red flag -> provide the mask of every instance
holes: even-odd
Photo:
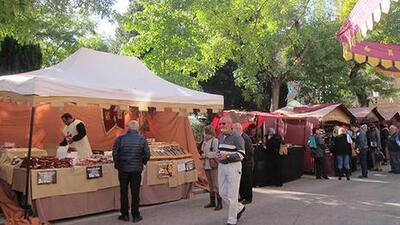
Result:
[[[124,111],[119,109],[120,108],[114,105],[111,105],[110,109],[103,109],[102,111],[104,128],[106,133],[107,133],[116,126],[122,129],[124,129],[125,122],[124,119]]]

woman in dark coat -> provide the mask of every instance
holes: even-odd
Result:
[[[283,156],[279,155],[279,151],[281,144],[284,144],[282,137],[278,134],[277,135],[275,131],[273,128],[269,128],[268,133],[266,136],[266,150],[270,153],[271,159],[273,179],[274,184],[278,187],[280,187],[283,185],[282,178]]]
[[[351,173],[350,167],[351,145],[348,140],[347,133],[346,135],[346,130],[343,128],[339,128],[339,135],[334,138],[333,152],[335,156],[336,154],[338,173],[338,178],[340,181],[344,172],[346,175],[347,180],[350,180],[350,171]]]

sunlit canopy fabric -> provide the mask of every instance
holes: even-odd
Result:
[[[400,114],[397,112],[380,112],[380,114],[384,117],[385,121],[391,121],[400,122]]]
[[[36,102],[49,102],[53,103],[58,102],[79,102],[101,104],[110,104],[134,106],[142,107],[144,110],[148,107],[155,107],[162,110],[169,107],[174,108],[182,108],[190,110],[197,109],[205,110],[209,109],[213,109],[217,111],[223,109],[223,96],[204,93],[179,86],[162,79],[149,70],[140,60],[134,57],[121,56],[82,48],[61,62],[51,67],[35,71],[13,75],[4,76],[0,76],[0,92],[5,93],[15,93],[25,96],[33,96],[38,99]]]
[[[397,76],[400,75],[400,46],[394,45],[383,44],[375,42],[371,42],[363,41],[363,37],[367,36],[367,31],[373,29],[375,23],[379,22],[383,13],[389,13],[391,2],[390,0],[359,0],[351,12],[349,16],[336,35],[343,45],[343,55],[346,60],[354,59],[356,62],[361,63],[368,62],[371,66],[379,68],[378,71],[382,72],[388,75],[393,75]],[[397,2],[399,0],[391,0]]]
[[[385,119],[382,115],[377,109],[377,107],[370,108],[368,107],[360,107],[356,108],[350,108],[349,111],[357,118],[357,122],[359,123],[368,122],[383,122]]]
[[[287,116],[294,117],[313,118],[321,122],[337,121],[345,124],[349,124],[355,119],[354,115],[342,104],[329,103],[325,104],[321,104],[296,107],[285,107],[278,110],[273,113],[280,113]]]

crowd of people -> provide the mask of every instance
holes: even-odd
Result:
[[[244,131],[240,123],[233,123],[229,116],[225,116],[220,119],[219,125],[222,133],[217,137],[214,127],[206,126],[203,130],[203,141],[200,152],[207,178],[210,198],[208,203],[203,208],[213,208],[216,212],[226,206],[228,210],[227,225],[236,224],[246,209],[245,205],[252,203],[253,199],[252,191],[255,160],[255,149],[268,152],[273,176],[274,184],[278,187],[282,186],[282,161],[287,154],[284,150],[285,143],[283,139],[273,128],[269,128],[261,141],[257,140],[257,127],[252,124]],[[332,135],[327,135],[324,129],[314,128],[307,144],[311,150],[315,165],[315,174],[317,179],[329,179],[326,167],[325,154],[329,152],[334,156],[335,168],[339,181],[344,177],[350,181],[352,170],[358,163],[362,166],[360,178],[368,178],[368,170],[382,171],[382,164],[389,160],[391,168],[391,173],[400,174],[400,135],[398,127],[394,125],[384,126],[380,130],[375,124],[363,125],[359,126],[353,125],[349,128],[337,127],[332,131]],[[141,178],[141,173],[150,156],[146,139],[138,133],[138,123],[130,120],[128,132],[116,140],[113,149],[115,167],[119,172],[121,195],[121,214],[119,220],[129,221],[128,186],[130,184],[132,197],[131,214],[135,223],[143,219],[139,211],[139,190]]]
[[[368,178],[368,170],[379,171],[383,171],[382,166],[389,161],[391,168],[390,173],[400,174],[400,140],[399,129],[395,124],[389,127],[385,124],[380,130],[376,124],[372,124],[353,125],[349,128],[341,127],[335,127],[332,133],[332,136],[328,137],[323,129],[314,128],[313,133],[308,139],[307,145],[311,150],[315,165],[315,174],[317,179],[329,179],[327,175],[325,157],[325,153],[330,152],[334,157],[335,166],[335,171],[340,181],[345,175],[347,180],[350,180],[351,172],[357,168],[358,162],[361,167],[361,174],[358,178]]]
[[[282,137],[271,128],[266,133],[262,142],[257,142],[257,127],[252,123],[245,131],[240,123],[233,123],[229,116],[225,116],[220,119],[219,125],[221,129],[221,133],[217,139],[214,127],[210,126],[205,126],[203,130],[203,141],[201,145],[200,152],[204,165],[208,182],[208,187],[210,196],[209,203],[204,206],[204,208],[212,208],[216,211],[222,209],[224,203],[228,208],[228,214],[227,225],[236,224],[238,220],[246,209],[245,205],[253,202],[253,180],[255,161],[255,149],[260,148],[270,154],[271,158],[271,162],[274,178],[274,183],[277,187],[281,187],[283,183],[282,178],[282,160],[286,153],[282,152],[282,146],[285,144]]]
[[[203,142],[201,148],[201,155],[204,160],[204,166],[208,181],[210,196],[210,202],[204,208],[214,208],[214,210],[218,210],[222,209],[222,199],[228,208],[228,214],[227,225],[236,224],[247,207],[243,206],[252,202],[252,187],[251,178],[247,175],[252,174],[254,162],[252,156],[254,151],[250,137],[244,133],[240,124],[233,124],[231,117],[221,117],[219,125],[221,129],[221,133],[217,139],[215,136],[215,129],[211,126],[206,126],[203,130]]]
[[[216,211],[221,210],[225,204],[228,209],[227,225],[232,225],[237,223],[243,213],[246,209],[245,205],[253,202],[253,195],[252,191],[253,185],[254,155],[254,147],[259,145],[256,138],[256,128],[253,124],[244,132],[241,123],[233,123],[231,117],[225,116],[220,119],[221,134],[217,137],[214,127],[210,126],[203,127],[203,142],[201,146],[201,153],[208,182],[210,196],[210,200],[208,204],[203,207],[208,208],[212,208]],[[150,158],[150,151],[146,138],[139,133],[139,125],[137,121],[133,120],[128,122],[128,131],[116,139],[113,145],[113,157],[115,169],[118,169],[118,176],[120,184],[120,202],[121,206],[120,210],[121,214],[118,219],[124,221],[130,221],[130,214],[134,223],[140,222],[143,218],[140,213],[139,206],[140,185],[144,168]],[[262,145],[264,149],[272,153],[273,157],[273,166],[276,171],[276,186],[282,186],[282,180],[281,145],[284,144],[282,137],[276,133],[274,129],[269,129],[265,137]],[[82,121],[74,119],[70,114],[65,114],[61,117],[66,125],[65,132],[65,138],[60,144],[62,145],[87,141],[86,130]],[[128,187],[130,187],[131,195],[131,201],[128,200]]]

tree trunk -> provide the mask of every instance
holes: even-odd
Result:
[[[368,96],[366,92],[367,91],[360,91],[356,93],[356,96],[359,103],[360,107],[369,107],[370,99],[369,101]]]
[[[353,93],[356,95],[358,103],[359,103],[360,107],[368,107],[369,105],[370,100],[368,98],[368,94],[365,88],[355,88],[357,89],[352,88]],[[361,71],[364,69],[365,63],[360,64],[356,63],[351,69],[349,76],[351,82],[356,82],[356,79],[358,75],[359,71]]]
[[[287,82],[283,82],[281,85],[280,89],[279,102],[279,108],[283,108],[283,107],[287,106],[288,100],[287,101],[288,91],[288,87]]]
[[[282,82],[278,78],[274,78],[272,81],[272,108],[271,110],[272,112],[278,110],[279,108],[279,101],[281,85]]]

